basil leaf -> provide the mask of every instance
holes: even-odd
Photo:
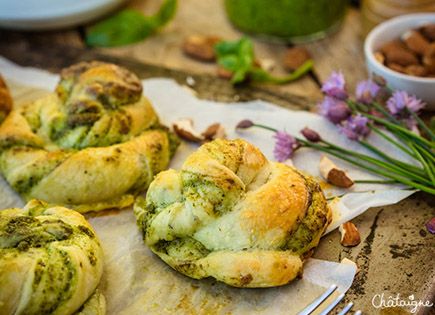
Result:
[[[310,60],[306,62],[300,67],[290,74],[283,77],[273,77],[267,72],[256,66],[255,65],[255,59],[254,50],[252,42],[249,38],[245,37],[235,42],[219,42],[215,47],[218,64],[227,70],[233,72],[232,83],[236,84],[249,79],[254,82],[281,84],[289,82],[297,79],[312,69],[314,62]]]
[[[177,0],[166,0],[161,6],[158,12],[152,16],[148,18],[147,18],[149,23],[152,27],[155,31],[156,30],[162,27],[170,21],[174,16],[176,12],[177,6]]]
[[[219,65],[232,72],[233,72],[232,83],[234,84],[239,83],[245,80],[251,71],[254,66],[254,52],[252,43],[249,38],[244,37],[238,41],[234,42],[220,42],[216,44],[215,49],[217,56],[217,61]]]
[[[103,21],[95,25],[89,32],[86,37],[86,42],[88,46],[104,46],[108,47],[113,46],[119,46],[131,44],[145,39],[172,19],[175,14],[177,5],[177,0],[166,0],[162,5],[157,13],[150,17],[146,17],[140,11],[132,9],[126,9]]]

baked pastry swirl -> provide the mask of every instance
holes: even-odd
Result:
[[[137,193],[147,188],[154,175],[165,169],[178,144],[176,136],[158,122],[158,118],[150,103],[142,94],[142,84],[134,74],[116,65],[96,62],[78,64],[65,69],[61,72],[61,79],[54,93],[18,109],[13,110],[0,127],[0,168],[7,181],[26,200],[37,198],[52,204],[67,206],[80,212],[93,211],[116,207],[124,207],[132,204]]]
[[[105,299],[96,289],[103,271],[103,255],[98,238],[90,225],[80,213],[61,207],[50,207],[46,203],[36,200],[32,200],[22,209],[15,208],[0,211],[0,314],[72,314],[77,311],[82,314],[105,314]]]
[[[283,285],[301,275],[303,262],[317,245],[322,234],[330,221],[331,214],[323,193],[318,184],[288,165],[268,161],[258,148],[240,138],[234,141],[219,139],[203,145],[187,158],[180,171],[170,170],[159,173],[151,184],[147,192],[146,199],[138,198],[134,207],[138,225],[143,233],[145,242],[153,252],[174,269],[192,278],[199,279],[211,276],[232,286],[241,287],[267,287]]]
[[[0,125],[7,115],[8,115],[12,108],[13,103],[8,89],[1,75],[0,76]]]

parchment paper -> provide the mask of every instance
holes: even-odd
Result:
[[[356,267],[313,259],[308,260],[305,266],[303,279],[282,287],[269,289],[236,289],[210,279],[198,281],[187,278],[169,268],[144,245],[130,208],[89,219],[101,241],[105,256],[105,270],[100,286],[107,300],[109,314],[178,313],[251,313],[296,314],[334,283],[340,286],[338,292],[345,293],[352,283]],[[316,114],[300,111],[291,111],[263,101],[227,104],[197,99],[191,92],[169,79],[150,79],[144,81],[144,94],[151,100],[162,122],[170,126],[174,120],[187,117],[193,119],[197,130],[201,131],[214,122],[221,122],[226,127],[228,138],[244,138],[260,148],[266,157],[273,160],[273,133],[253,128],[239,132],[234,131],[239,120],[247,119],[295,134],[306,125],[319,132],[325,139],[359,152],[371,153],[337,132],[335,126]],[[334,200],[331,205],[334,211],[333,222],[328,231],[360,214],[370,207],[393,204],[411,195],[414,191],[391,185],[358,184],[347,190],[337,189],[321,181],[327,197],[346,194],[343,198]],[[0,56],[0,71],[8,83],[17,106],[23,101],[27,101],[53,90],[58,80],[58,76],[39,69],[19,67]],[[320,180],[317,166],[322,154],[309,149],[298,150],[293,160],[294,164],[306,174]],[[0,177],[0,208],[21,207],[25,204],[16,193]],[[171,162],[170,167],[178,170],[185,159],[198,146],[183,142]],[[368,141],[399,160],[407,161],[407,157],[394,147],[387,145],[374,135],[370,135]],[[377,177],[334,159],[336,164],[347,170],[353,179],[375,179]]]

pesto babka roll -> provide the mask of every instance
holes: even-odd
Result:
[[[10,94],[6,84],[3,79],[1,75],[0,76],[0,124],[1,124],[3,120],[4,120],[11,110],[13,105],[12,98]]]
[[[91,226],[82,215],[74,211],[61,207],[50,207],[46,203],[36,200],[31,200],[23,209],[15,208],[0,211],[0,314],[75,314],[86,314],[105,315],[105,299],[96,289],[101,277],[103,269],[103,253],[98,239]]]
[[[303,262],[317,245],[331,218],[331,213],[321,189],[317,183],[303,175],[294,168],[281,163],[269,162],[258,148],[240,138],[234,141],[219,139],[203,145],[187,158],[180,171],[170,170],[159,173],[151,184],[147,192],[146,199],[138,198],[134,207],[138,226],[143,233],[145,242],[153,252],[174,269],[192,278],[199,279],[211,276],[232,286],[241,287],[267,287],[283,285],[298,277],[302,272]]]
[[[60,81],[54,93],[12,111],[0,127],[0,169],[7,182],[26,200],[39,199],[54,205],[66,206],[80,212],[97,211],[109,208],[130,206],[133,202],[135,195],[148,187],[154,175],[166,168],[179,143],[175,135],[161,124],[149,100],[142,95],[142,86],[140,80],[132,73],[116,65],[96,62],[78,64],[62,70]]]

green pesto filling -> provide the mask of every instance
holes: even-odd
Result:
[[[95,245],[100,246],[93,231],[85,225],[71,225],[44,212],[47,207],[44,203],[36,204],[27,209],[29,215],[5,216],[0,215],[0,259],[16,259],[18,255],[33,258],[37,255],[37,260],[33,272],[32,288],[33,292],[31,300],[25,310],[25,314],[50,314],[57,310],[72,297],[75,291],[78,282],[76,261],[70,255],[68,248],[74,244],[87,252],[89,262],[93,267],[98,263],[95,251]]]
[[[328,219],[327,216],[328,210],[326,202],[322,195],[319,185],[315,182],[307,178],[306,180],[309,186],[313,191],[311,204],[307,211],[307,215],[302,221],[299,226],[290,236],[286,246],[286,249],[291,251],[298,255],[303,255],[315,247],[316,247],[321,236]]]
[[[51,242],[65,240],[71,237],[73,230],[71,226],[58,219],[49,219],[41,221],[33,217],[25,216],[18,216],[12,218],[5,224],[0,232],[0,249],[6,249],[15,248],[21,251],[24,251],[32,247],[42,247]]]

